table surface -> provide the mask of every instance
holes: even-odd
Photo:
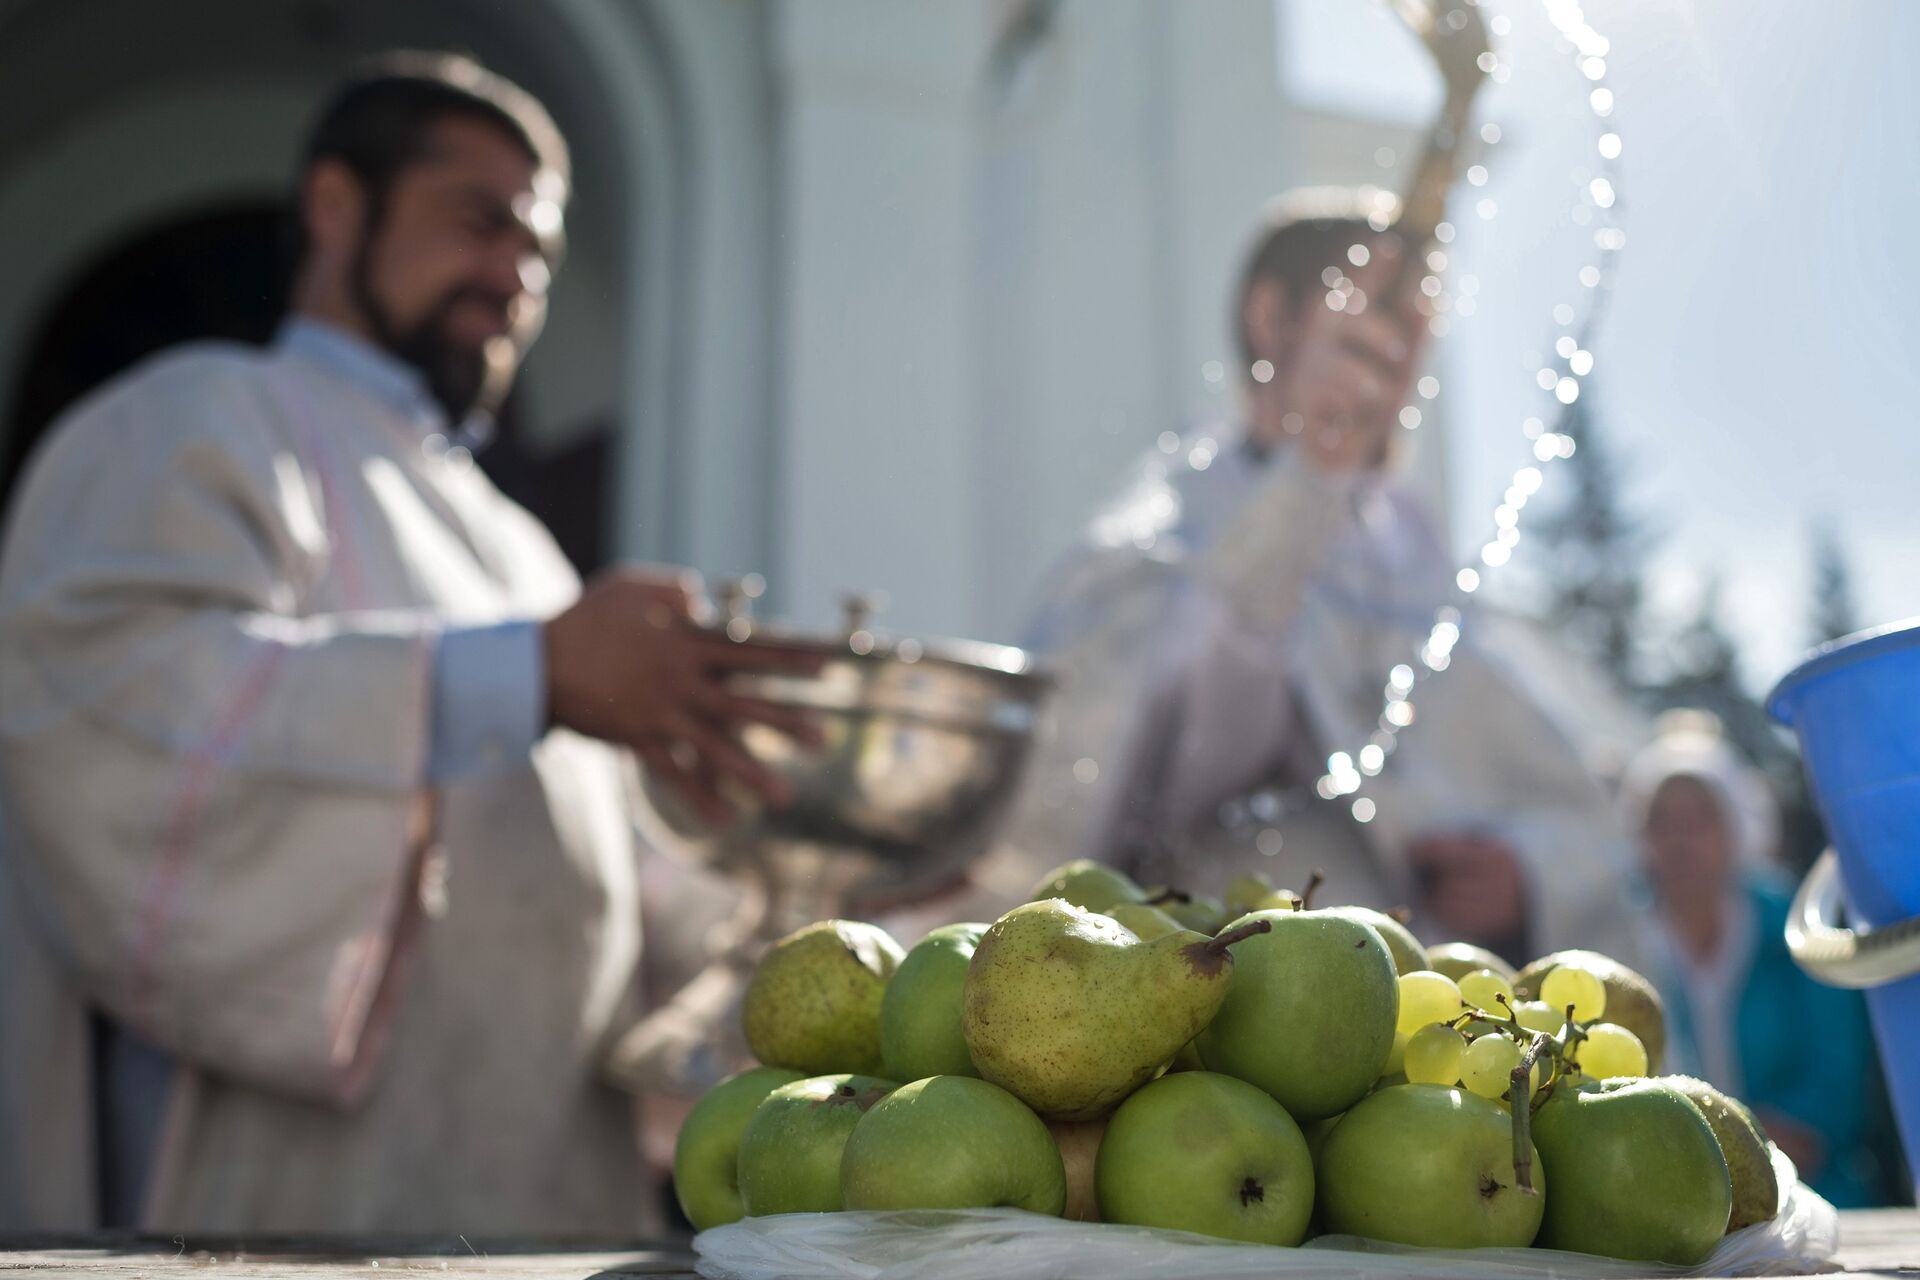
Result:
[[[258,1280],[321,1280],[380,1272],[430,1273],[448,1280],[480,1280],[508,1276],[548,1280],[612,1280],[629,1276],[693,1279],[693,1256],[685,1240],[580,1249],[526,1242],[289,1239],[254,1243],[159,1240],[147,1237],[101,1235],[81,1238],[0,1239],[0,1280],[11,1273],[32,1272],[100,1277],[166,1276],[211,1271]],[[1843,1211],[1838,1263],[1850,1272],[1867,1276],[1920,1277],[1920,1209]]]

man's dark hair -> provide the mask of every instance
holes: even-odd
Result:
[[[378,222],[395,176],[427,155],[434,126],[450,117],[477,120],[497,128],[519,145],[540,169],[552,173],[559,180],[558,198],[563,199],[570,184],[570,159],[564,139],[544,107],[527,92],[468,58],[457,54],[406,51],[382,54],[357,63],[320,109],[301,158],[300,181],[322,160],[336,160],[355,174],[368,192],[368,223]],[[298,215],[296,195],[294,264],[304,255],[305,232]]]
[[[1238,345],[1243,377],[1255,357],[1245,319],[1246,300],[1256,283],[1268,281],[1282,285],[1290,311],[1296,311],[1308,298],[1322,296],[1328,287],[1322,276],[1328,267],[1349,268],[1348,248],[1389,231],[1398,213],[1398,202],[1392,194],[1373,187],[1301,189],[1276,198],[1268,207],[1264,223],[1245,261],[1235,294],[1232,322]]]

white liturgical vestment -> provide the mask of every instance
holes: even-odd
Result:
[[[1061,675],[1050,734],[1040,745],[1004,840],[978,876],[992,892],[1020,895],[1045,868],[1077,855],[1118,862],[1148,882],[1217,894],[1235,873],[1258,870],[1297,892],[1314,869],[1327,876],[1319,901],[1388,907],[1419,902],[1406,847],[1423,835],[1473,833],[1500,839],[1519,855],[1529,894],[1526,945],[1536,952],[1585,945],[1632,960],[1624,891],[1631,853],[1608,796],[1590,767],[1567,692],[1584,681],[1566,667],[1522,659],[1523,638],[1492,613],[1457,610],[1453,565],[1419,503],[1390,477],[1325,474],[1286,450],[1264,460],[1222,431],[1153,455],[1050,582],[1049,599],[1030,639]],[[1394,668],[1411,677],[1438,623],[1443,654],[1411,693],[1411,722],[1392,740],[1379,736]],[[1337,751],[1361,790],[1327,801],[1313,792]],[[1414,923],[1428,942],[1445,941],[1431,920]],[[1392,750],[1382,760],[1360,755],[1369,742]]]
[[[624,756],[560,730],[483,777],[426,785],[432,657],[443,628],[551,615],[574,598],[579,584],[545,530],[420,421],[296,349],[198,345],[158,357],[80,403],[50,437],[15,498],[0,564],[0,1225],[85,1228],[98,1213],[89,1018],[104,1016],[175,1060],[140,1220],[155,1231],[630,1232],[647,1214],[629,1101],[598,1077],[605,1045],[636,1013],[640,920]]]

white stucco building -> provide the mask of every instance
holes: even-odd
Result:
[[[771,607],[800,621],[825,621],[845,588],[886,590],[895,629],[1013,639],[1044,567],[1112,485],[1128,457],[1226,400],[1201,374],[1207,360],[1231,361],[1225,299],[1259,206],[1275,190],[1301,182],[1393,179],[1375,160],[1381,146],[1411,151],[1412,128],[1309,109],[1291,98],[1279,68],[1274,0],[919,0],[167,0],[0,0],[0,446],[35,372],[49,367],[51,319],[90,286],[97,316],[118,297],[113,254],[152,238],[222,211],[265,217],[284,197],[306,116],[338,70],[357,53],[397,45],[468,49],[548,102],[576,150],[571,251],[519,404],[530,451],[557,454],[600,432],[607,438],[606,547],[617,554],[691,563],[718,576],[757,569],[772,581]],[[1439,441],[1427,432],[1422,475],[1439,492]],[[192,328],[187,300],[151,323]],[[189,267],[221,253],[202,236]]]

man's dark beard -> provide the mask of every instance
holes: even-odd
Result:
[[[378,299],[372,287],[371,250],[374,233],[364,235],[354,258],[350,284],[356,301],[380,346],[421,373],[433,398],[443,407],[452,426],[461,423],[477,408],[492,410],[495,405],[479,403],[489,389],[489,368],[483,347],[464,347],[445,338],[445,324],[450,311],[462,301],[475,300],[505,310],[513,300],[473,285],[457,285],[440,298],[410,330],[402,331]]]

